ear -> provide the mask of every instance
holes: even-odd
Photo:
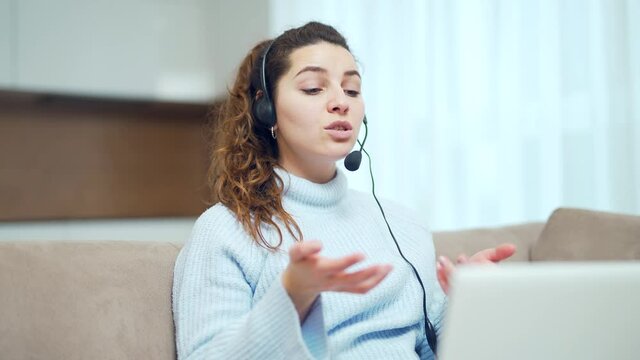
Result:
[[[257,90],[256,93],[254,100],[255,101],[259,100],[263,95],[264,94],[262,90]]]

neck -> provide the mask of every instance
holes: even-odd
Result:
[[[320,167],[318,163],[313,161],[301,164],[300,163],[296,164],[285,160],[281,158],[278,165],[290,173],[296,176],[318,184],[323,184],[332,180],[336,174],[336,166],[335,162],[331,162],[323,163]]]
[[[308,179],[300,177],[279,166],[273,170],[280,176],[283,182],[283,205],[289,209],[306,210],[332,207],[336,205],[345,198],[348,187],[347,181],[345,175],[340,171],[336,169],[335,175],[330,181],[323,183],[316,183]]]

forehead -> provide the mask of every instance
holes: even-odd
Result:
[[[340,46],[325,42],[310,45],[299,48],[293,51],[289,58],[291,66],[287,74],[291,77],[295,76],[300,70],[307,66],[318,66],[326,69],[331,73],[342,75],[344,71],[353,70],[357,70],[357,65],[353,56],[348,50]]]

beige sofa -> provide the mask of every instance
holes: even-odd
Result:
[[[182,244],[162,242],[21,242],[0,242],[0,359],[175,359],[174,332],[171,309],[172,266]],[[510,261],[629,260],[640,260],[640,217],[574,209],[557,209],[545,223],[534,223],[497,228],[435,233],[434,239],[438,253],[454,257],[461,252],[468,253],[504,242],[510,242],[518,245],[518,251]]]

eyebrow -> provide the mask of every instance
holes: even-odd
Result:
[[[306,66],[295,75],[294,77],[296,77],[302,73],[309,71],[314,72],[326,73],[329,72],[325,69],[321,67],[317,66]],[[356,70],[349,70],[344,72],[344,76],[358,76],[360,79],[361,77],[360,73]]]

